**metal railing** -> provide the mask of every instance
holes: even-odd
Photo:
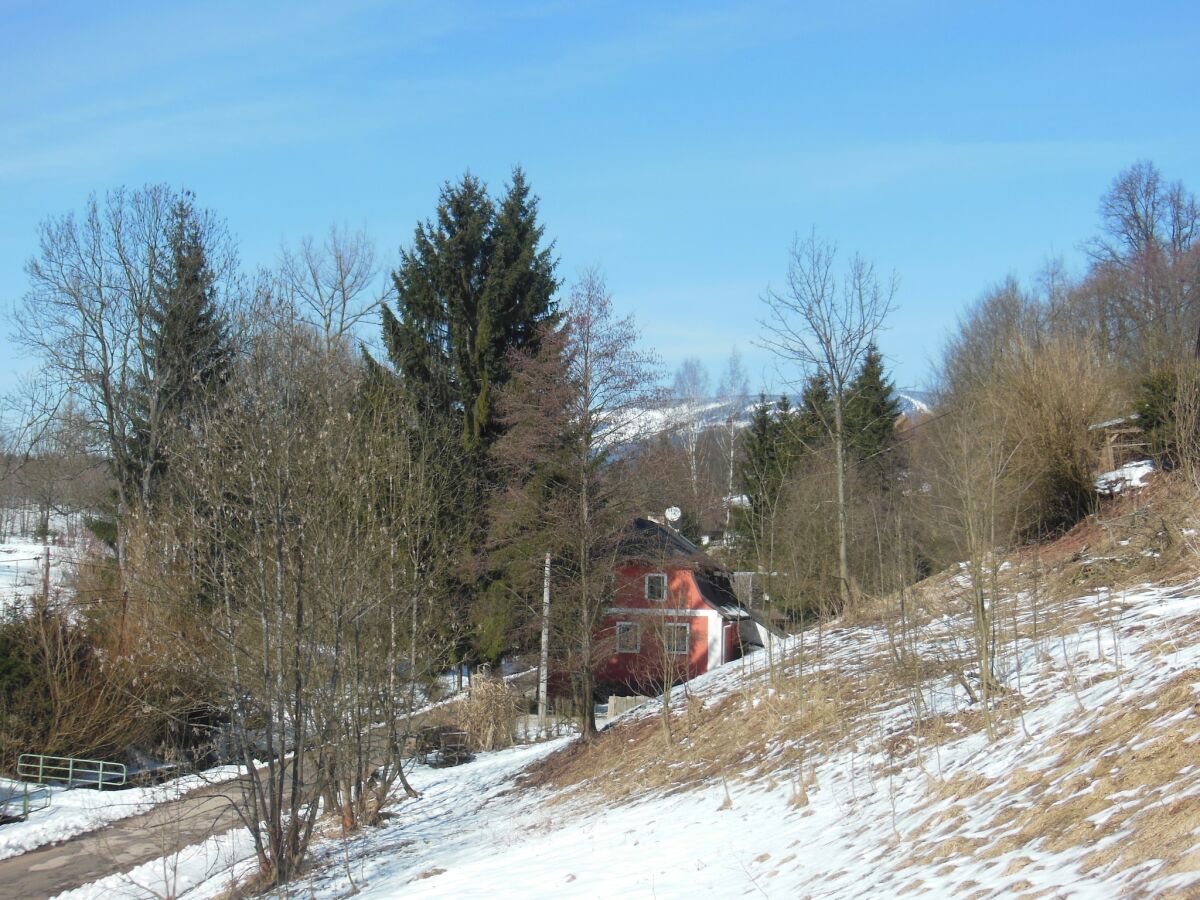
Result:
[[[62,783],[68,787],[85,786],[102,790],[106,787],[121,787],[127,783],[127,769],[124,764],[105,761],[47,756],[39,754],[23,754],[18,758],[17,777],[34,780],[40,783]]]

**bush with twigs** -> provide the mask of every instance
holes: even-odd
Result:
[[[459,705],[459,727],[468,734],[472,748],[479,751],[491,751],[511,746],[515,739],[517,715],[520,709],[520,698],[502,679],[477,679],[472,686],[468,698]]]

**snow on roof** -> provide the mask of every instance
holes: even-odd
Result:
[[[734,619],[749,618],[750,614],[733,593],[724,579],[716,579],[702,576],[695,579],[702,598],[708,605],[712,607],[724,618]]]
[[[1134,423],[1138,417],[1136,413],[1129,415],[1115,418],[1088,426],[1088,431],[1094,431],[1117,426]]]

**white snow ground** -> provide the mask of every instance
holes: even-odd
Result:
[[[1095,487],[1100,493],[1118,494],[1127,489],[1139,489],[1145,486],[1147,479],[1155,470],[1154,463],[1150,460],[1138,460],[1124,465],[1116,469],[1099,475],[1095,481]]]
[[[46,547],[40,542],[25,540],[16,540],[0,544],[0,615],[18,615],[28,610],[30,599],[41,595],[44,589],[44,572]],[[52,596],[62,591],[64,582],[73,572],[77,559],[77,552],[75,548],[50,545],[49,550],[50,556],[50,588]]]
[[[550,790],[521,788],[520,770],[571,739],[484,755],[460,768],[415,770],[412,779],[424,798],[397,803],[392,821],[344,841],[328,840],[315,849],[313,872],[296,890],[315,897],[464,897],[731,896],[875,898],[909,892],[939,897],[1028,895],[1081,898],[1145,895],[1200,896],[1200,830],[1166,837],[1192,841],[1192,869],[1168,873],[1160,859],[1124,868],[1103,854],[1141,839],[1140,829],[1165,807],[1200,802],[1200,703],[1155,709],[1169,687],[1200,688],[1200,582],[1180,587],[1146,586],[1131,592],[1096,591],[1063,606],[1085,623],[1059,638],[1023,641],[997,674],[1022,697],[1021,713],[993,743],[977,730],[946,719],[962,736],[885,753],[883,739],[911,731],[913,707],[906,701],[885,704],[834,750],[815,753],[803,803],[798,801],[795,779],[759,767],[779,745],[724,779],[614,807],[585,792],[557,798]],[[179,864],[164,860],[74,892],[72,898],[177,894],[189,898],[213,897],[249,866],[249,843],[242,832],[207,842]],[[693,680],[688,691],[707,705],[729,697],[754,710],[773,695],[761,654]],[[1014,846],[1023,814],[1062,809],[1096,791],[1095,836],[1083,841],[1054,842],[1050,827]],[[834,628],[825,631],[820,669],[864,672],[889,639],[883,628]],[[1196,754],[1160,781],[1118,791],[1121,770],[1158,753],[1157,736],[1180,735]],[[963,693],[948,679],[932,680],[923,699],[927,710],[951,714],[968,710]],[[1139,724],[1085,754],[1078,748],[1135,710]],[[949,617],[921,637],[929,649],[960,634]],[[657,714],[652,703],[628,714],[629,719]],[[168,880],[182,870],[187,882]]]

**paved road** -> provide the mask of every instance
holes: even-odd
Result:
[[[234,804],[241,798],[240,778],[225,783],[199,788],[174,801],[163,804],[144,814],[123,819],[58,844],[47,845],[0,862],[0,900],[28,900],[47,898],[106,876],[126,872],[141,864],[166,856],[242,825]],[[414,714],[410,727],[420,726],[426,715]]]
[[[118,821],[94,831],[55,845],[49,845],[0,861],[0,898],[27,899],[46,898],[109,875],[125,871],[241,825],[241,821],[231,801],[240,795],[236,780],[224,784],[200,788],[177,800],[159,806],[147,813]]]

